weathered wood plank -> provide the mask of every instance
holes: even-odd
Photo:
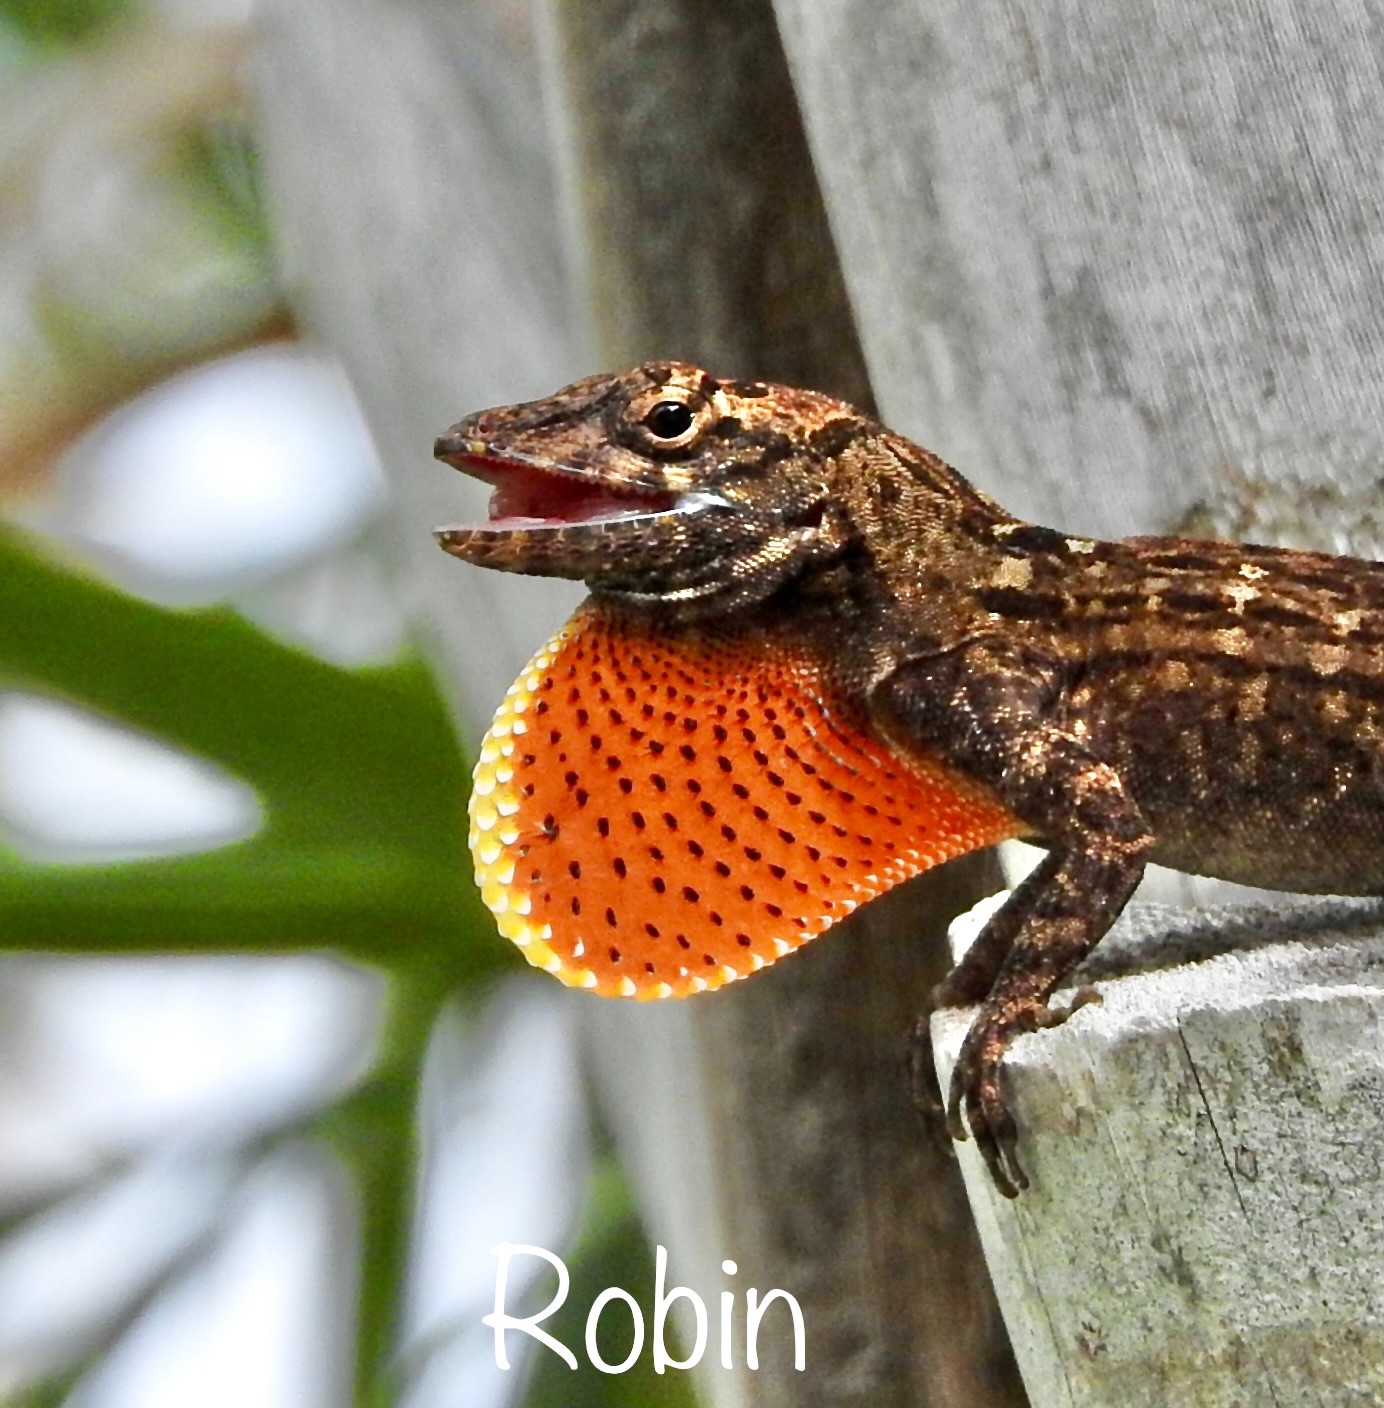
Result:
[[[1384,124],[1381,15],[1367,0],[1223,0],[1214,4],[1110,7],[1078,0],[780,0],[777,7],[872,377],[885,418],[946,456],[1017,512],[1097,535],[1168,530],[1209,498],[1309,489],[1295,516],[1336,533],[1373,482],[1384,420],[1384,192],[1376,157]]]
[[[1164,971],[1103,982],[1104,1003],[1079,1012],[1065,1027],[1016,1042],[1008,1079],[1033,1188],[1013,1205],[997,1197],[971,1146],[962,1147],[964,1173],[1032,1400],[1046,1408],[1272,1405],[1356,1405],[1384,1399],[1384,1023],[1384,917],[1376,904],[1316,901],[1276,910],[1224,909],[1193,915],[1157,906],[1134,906],[1112,933],[1102,969],[1230,951]],[[965,1012],[939,1018],[938,1066],[948,1068],[968,1025]]]
[[[1384,539],[1378,491],[1384,387],[1384,182],[1376,156],[1384,136],[1380,12],[1364,0],[1224,0],[1198,5],[1114,7],[1054,0],[777,0],[776,7],[882,414],[944,455],[1008,507],[1037,521],[1102,536],[1179,530],[1379,555]],[[1378,1383],[1352,1398],[1343,1362],[1367,1363],[1379,1307],[1352,1289],[1380,1276],[1379,1242],[1349,1237],[1343,1254],[1303,1214],[1330,1188],[1327,1217],[1372,1227],[1381,1193],[1378,1169],[1339,1158],[1343,1126],[1331,1109],[1242,1101],[1235,1136],[1254,1151],[1278,1150],[1272,1194],[1212,1158],[1204,1189],[1168,1151],[1185,1143],[1189,1090],[1175,1045],[1195,1029],[1235,1091],[1259,1080],[1268,1030],[1311,1030],[1311,1069],[1352,1073],[1377,1053],[1372,1002],[1354,993],[1372,961],[1364,948],[1346,956],[1327,989],[1258,985],[1232,966],[1195,1003],[1181,1029],[1160,1005],[1163,979],[1131,979],[1111,1008],[1024,1043],[1013,1080],[1027,1124],[1057,1118],[1068,1144],[1037,1135],[1036,1188],[1014,1207],[996,1206],[984,1186],[973,1191],[1034,1403],[1361,1402],[1379,1397]],[[1272,1309],[1281,1285],[1299,1308],[1316,1275],[1330,1327],[1314,1352],[1310,1316]],[[1176,1286],[1177,1248],[1199,1247],[1195,1298]],[[1083,1331],[1082,1284],[1101,1305]],[[1234,1389],[1236,1354],[1255,1390]],[[1379,1139],[1361,1104],[1362,1135]]]
[[[768,0],[741,0],[713,9],[684,2],[648,6],[643,0],[602,0],[592,7],[548,0],[554,32],[551,66],[569,199],[581,243],[579,259],[596,346],[605,366],[619,368],[652,357],[685,357],[721,372],[818,387],[868,407],[872,395]]]

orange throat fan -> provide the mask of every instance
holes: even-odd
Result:
[[[988,796],[925,756],[900,757],[835,704],[821,665],[808,653],[765,642],[667,639],[588,602],[533,659],[509,690],[480,749],[470,806],[470,846],[484,902],[529,961],[568,984],[605,995],[647,999],[690,995],[742,978],[784,956],[893,885],[945,860],[1020,833],[1020,824]]]

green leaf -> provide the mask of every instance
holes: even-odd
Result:
[[[476,898],[465,847],[466,771],[443,700],[420,659],[355,671],[337,668],[269,638],[228,609],[178,611],[152,605],[59,565],[21,534],[0,528],[0,681],[86,705],[222,766],[258,789],[267,821],[256,837],[214,852],[102,865],[35,864],[0,850],[0,909],[6,916],[1,943],[20,948],[279,951],[328,946],[391,970],[420,964],[464,981],[515,962]]]

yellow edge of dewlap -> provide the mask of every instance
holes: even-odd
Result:
[[[473,775],[473,785],[468,808],[470,849],[483,902],[495,916],[500,933],[518,946],[528,962],[574,987],[592,987],[597,982],[593,971],[566,966],[546,941],[551,935],[551,927],[530,923],[531,900],[527,891],[515,882],[515,858],[510,850],[519,837],[513,819],[520,810],[520,798],[513,784],[515,738],[527,732],[526,714],[547,670],[574,632],[570,622],[535,655],[506,693],[483,740]]]

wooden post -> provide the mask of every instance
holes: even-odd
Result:
[[[1194,6],[1104,6],[1060,0],[777,0],[777,12],[883,417],[940,452],[1009,508],[1039,522],[1095,536],[1184,531],[1379,555],[1384,346],[1380,277],[1384,93],[1375,74],[1377,15],[1361,0],[1215,0]],[[1035,1187],[1015,1205],[1001,1205],[973,1178],[971,1190],[1027,1385],[1035,1406],[1379,1402],[1381,1238],[1377,941],[1359,936],[1306,976],[1289,955],[1127,980],[1065,1028],[1020,1042],[1010,1074]],[[939,1022],[942,1059],[956,1048],[964,1017]]]
[[[1023,1402],[952,1163],[926,1140],[911,1107],[903,1068],[904,1037],[922,996],[941,973],[946,918],[996,882],[984,857],[909,886],[751,983],[675,1006],[591,1005],[586,1014],[607,1117],[638,1179],[652,1235],[667,1242],[692,1286],[785,1288],[801,1301],[809,1337],[807,1372],[794,1373],[784,1339],[762,1350],[759,1372],[746,1372],[744,1345],[735,1349],[736,1375],[708,1367],[701,1386],[716,1408],[745,1405],[998,1408]],[[603,365],[621,366],[649,356],[681,356],[720,371],[820,387],[867,405],[872,401],[768,0],[708,6],[697,0],[550,0],[551,42],[568,175]],[[738,1263],[734,1278],[721,1273],[723,1258]]]

